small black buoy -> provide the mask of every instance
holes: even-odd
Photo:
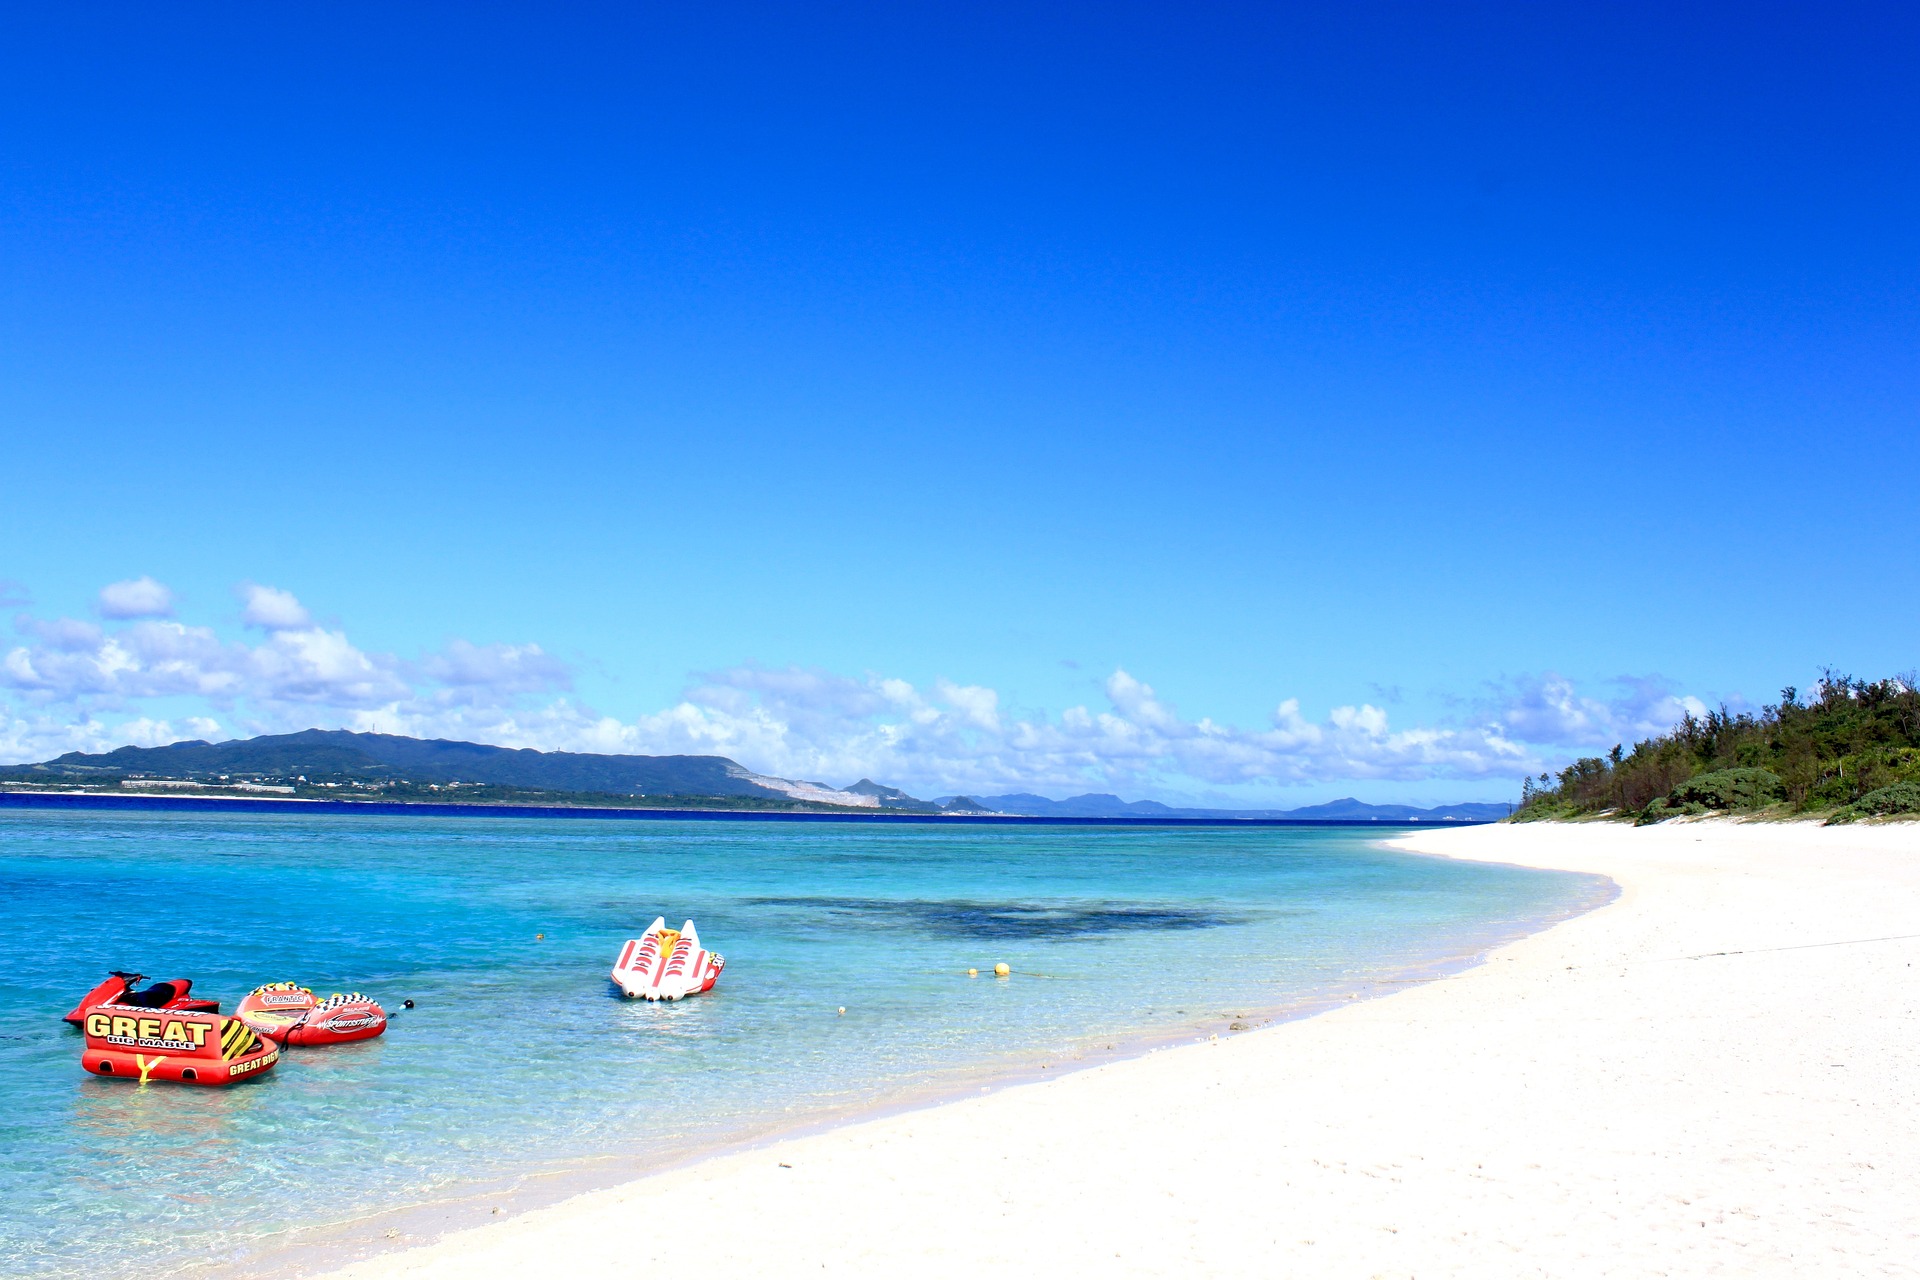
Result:
[[[403,1002],[403,1008],[408,1009],[413,1009],[415,1006],[415,1002],[411,999],[405,999]]]

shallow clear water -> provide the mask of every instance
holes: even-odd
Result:
[[[833,1114],[1175,1034],[1223,1032],[1233,1015],[1306,1008],[1368,982],[1448,963],[1596,902],[1605,888],[1596,878],[1412,857],[1377,848],[1380,831],[1314,828],[891,827],[754,823],[7,813],[0,828],[0,1275],[144,1275],[241,1257],[294,1226],[326,1223],[618,1149],[636,1169],[698,1148]],[[292,978],[322,992],[359,987],[399,1011],[384,1039],[324,1050],[292,1050],[268,1076],[223,1090],[105,1081],[80,1071],[80,1035],[58,1019],[110,967],[195,979],[195,991],[230,1003],[260,982]],[[620,1000],[605,976],[620,942],[663,912],[673,926],[689,915],[729,964],[715,992],[668,1007]],[[1017,972],[1009,982],[963,976],[1003,960]]]

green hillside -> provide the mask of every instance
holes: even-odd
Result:
[[[1826,813],[1831,822],[1920,813],[1920,682],[1913,675],[1870,682],[1828,672],[1806,702],[1790,687],[1759,714],[1730,714],[1724,707],[1699,718],[1689,716],[1669,733],[1637,743],[1629,753],[1617,745],[1607,756],[1579,759],[1558,774],[1527,780],[1515,821],[1610,816],[1652,822],[1673,816],[1723,811],[1793,815]]]
[[[68,753],[48,762],[0,769],[0,778],[26,782],[108,784],[139,777],[215,781],[293,782],[301,778],[309,788],[330,784],[391,792],[464,784],[466,795],[478,798],[475,786],[507,790],[519,795],[535,792],[681,799],[694,798],[790,805],[787,794],[755,783],[747,769],[724,757],[603,755],[511,749],[472,743],[342,731],[310,730],[214,744],[196,740],[155,748],[126,747],[100,754]]]

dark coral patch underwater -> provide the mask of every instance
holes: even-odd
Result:
[[[881,927],[914,927],[936,935],[999,940],[1111,936],[1115,934],[1172,930],[1199,930],[1241,923],[1238,917],[1205,909],[1127,906],[1111,904],[1027,905],[957,900],[901,900],[843,897],[809,896],[748,899],[749,905],[799,908],[831,914],[836,925],[863,924]]]

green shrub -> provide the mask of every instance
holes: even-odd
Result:
[[[1740,810],[1758,808],[1785,799],[1785,787],[1780,777],[1769,770],[1758,768],[1732,768],[1699,774],[1676,786],[1667,797],[1668,806],[1699,805],[1708,810]]]
[[[1530,804],[1515,811],[1508,820],[1517,823],[1540,821],[1561,821],[1571,819],[1582,815],[1579,807],[1570,803],[1541,802]]]
[[[1920,783],[1902,781],[1873,791],[1840,810],[1827,820],[1829,824],[1843,824],[1863,818],[1915,814],[1920,814]]]
[[[1785,785],[1776,774],[1761,768],[1731,768],[1698,774],[1676,785],[1668,795],[1650,801],[1635,817],[1635,825],[1648,825],[1672,817],[1700,815],[1715,811],[1756,809],[1785,799]]]
[[[1634,822],[1636,826],[1650,825],[1671,817],[1696,816],[1709,812],[1709,807],[1697,801],[1676,801],[1663,797],[1649,802],[1635,817]]]

